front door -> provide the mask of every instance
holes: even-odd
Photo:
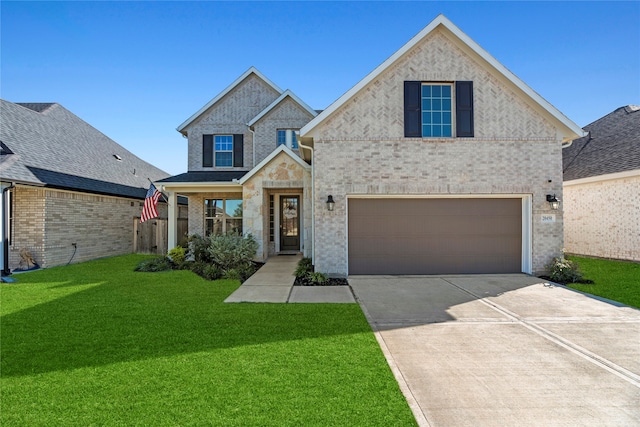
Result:
[[[280,251],[298,251],[300,248],[300,243],[299,230],[300,226],[299,211],[299,196],[280,196]]]

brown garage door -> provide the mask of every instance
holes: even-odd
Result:
[[[521,272],[522,207],[521,199],[484,199],[349,199],[348,238],[349,274],[456,274]]]

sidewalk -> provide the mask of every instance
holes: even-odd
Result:
[[[356,303],[350,286],[293,286],[295,279],[294,272],[297,264],[303,256],[299,255],[275,256],[268,258],[266,264],[262,267],[225,300],[225,303],[238,303],[242,302],[263,303]]]

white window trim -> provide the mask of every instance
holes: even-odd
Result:
[[[222,234],[225,234],[227,231],[227,219],[236,219],[243,220],[244,212],[242,217],[233,217],[228,215],[226,210],[226,206],[227,200],[239,200],[243,203],[245,202],[241,199],[231,198],[218,198],[204,199],[204,209],[203,228],[205,236],[207,232],[207,220],[211,219],[214,220],[217,218],[221,218],[222,228]],[[222,200],[222,217],[215,217],[207,216],[207,207],[206,200]],[[244,221],[243,224],[243,233],[244,231]]]
[[[293,138],[295,136],[295,132],[299,132],[299,129],[289,128],[278,128],[276,132],[276,147],[281,146],[279,145],[284,145],[288,148],[294,150],[298,148],[292,148]],[[278,141],[278,132],[280,132],[281,131],[285,131],[285,144],[279,144]]]
[[[213,168],[233,168],[234,160],[234,134],[213,134]],[[223,150],[225,151],[220,150],[220,151],[216,149],[216,137],[231,137],[231,150]],[[223,153],[231,153],[231,165],[227,166],[218,166],[216,161],[218,152]]]

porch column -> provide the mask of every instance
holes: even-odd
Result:
[[[178,243],[177,238],[177,227],[178,213],[177,192],[169,192],[167,197],[168,207],[168,251],[176,247]]]

